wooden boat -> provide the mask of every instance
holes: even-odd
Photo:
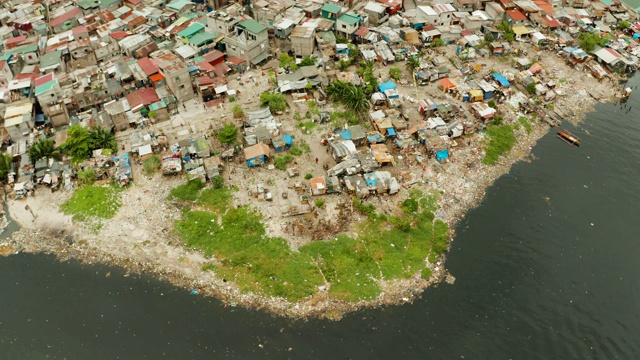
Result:
[[[559,138],[569,144],[577,146],[580,146],[581,142],[580,138],[579,138],[570,132],[565,129],[561,130],[560,129],[557,133],[558,138]]]

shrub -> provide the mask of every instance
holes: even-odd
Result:
[[[313,178],[313,175],[311,173],[307,173],[304,178],[307,180],[309,180]]]
[[[488,103],[488,106],[495,109],[496,108],[496,104],[494,100],[490,100]]]
[[[274,163],[275,167],[281,170],[286,170],[287,166],[288,163],[294,159],[292,155],[287,154],[283,154],[285,155],[280,155],[275,157],[274,159]]]
[[[230,124],[225,124],[223,128],[223,129],[218,132],[218,138],[221,144],[233,145],[237,140],[238,134],[238,130],[234,125]]]
[[[296,156],[299,156],[303,154],[303,150],[299,147],[298,146],[294,146],[289,149],[289,153]]]
[[[244,116],[244,112],[242,107],[241,104],[237,103],[232,107],[232,111],[234,118],[241,118]]]
[[[185,201],[195,201],[198,197],[198,192],[206,185],[199,179],[193,179],[183,185],[178,186],[170,191],[169,198],[170,200],[177,199]]]
[[[78,180],[80,184],[85,185],[89,185],[94,183],[96,179],[96,175],[93,169],[91,168],[86,168],[79,171],[78,172]]]
[[[400,68],[398,67],[393,67],[389,69],[389,77],[393,79],[398,80],[401,78],[401,74],[402,72]]]
[[[215,189],[221,189],[224,185],[224,178],[218,174],[211,179],[212,187]]]
[[[325,202],[324,199],[318,199],[316,200],[315,201],[315,206],[319,208],[322,208]]]
[[[285,95],[280,93],[272,92],[265,92],[260,95],[260,100],[263,106],[268,106],[272,112],[278,112],[283,111],[287,108],[287,104]]]
[[[162,162],[158,155],[152,155],[151,157],[147,159],[143,162],[143,166],[144,170],[147,175],[150,175],[160,170],[162,166]]]

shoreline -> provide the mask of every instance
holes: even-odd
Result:
[[[48,189],[39,189],[36,196],[21,200],[7,201],[9,216],[22,227],[0,243],[0,254],[9,255],[18,252],[52,254],[62,261],[74,259],[87,264],[100,263],[123,268],[129,272],[151,275],[187,290],[195,290],[200,294],[215,297],[228,306],[240,306],[267,311],[277,315],[300,319],[313,318],[339,319],[347,313],[366,308],[407,303],[421,297],[427,287],[439,285],[449,275],[446,269],[446,253],[434,264],[433,275],[426,281],[418,275],[406,280],[385,281],[382,285],[383,293],[375,300],[350,303],[328,298],[327,293],[319,292],[307,300],[291,303],[283,299],[242,292],[234,285],[217,278],[213,273],[203,271],[200,265],[210,260],[199,253],[181,246],[169,229],[163,227],[165,223],[176,219],[178,212],[164,201],[160,210],[152,201],[148,209],[134,204],[145,202],[145,194],[158,191],[158,199],[180,180],[169,180],[161,187],[150,178],[137,179],[128,195],[127,212],[120,210],[121,218],[129,223],[113,222],[97,233],[91,233],[85,226],[73,223],[70,216],[62,214],[58,209],[60,204],[72,194],[62,191],[51,194],[44,194]],[[451,163],[435,165],[440,172],[425,186],[420,184],[420,189],[444,192],[440,197],[436,217],[449,225],[451,243],[455,238],[455,228],[468,211],[478,206],[484,198],[487,190],[518,161],[526,161],[540,138],[554,129],[539,121],[531,122],[534,131],[516,137],[514,147],[494,165],[475,164],[461,186],[451,191],[449,176],[465,168],[466,164],[454,155]],[[596,99],[593,95],[585,100],[582,92],[590,94],[587,89],[581,88],[554,103],[560,106],[580,102],[579,110],[570,121],[576,123],[582,121],[596,103],[611,102],[616,97]],[[474,146],[455,151],[477,155],[483,151],[483,137],[476,132],[473,136]],[[139,218],[149,216],[145,224],[138,226]],[[28,203],[36,217],[24,208]]]

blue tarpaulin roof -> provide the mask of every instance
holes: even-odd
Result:
[[[389,81],[385,83],[379,85],[379,90],[382,92],[387,91],[385,90],[397,89],[397,88],[396,84],[391,81]]]
[[[377,133],[373,135],[368,135],[367,138],[370,143],[375,143],[379,141],[384,140],[384,139],[381,134]]]
[[[386,131],[387,129],[387,134],[390,136],[395,136],[396,134],[395,129],[393,128],[387,128]]]
[[[340,137],[344,140],[352,140],[352,136],[349,130],[348,129],[344,129],[346,130],[343,130],[338,133]]]
[[[448,150],[446,149],[444,150],[443,150],[436,152],[436,159],[440,162],[445,159],[447,159],[449,156]]]
[[[510,86],[510,84],[506,77],[500,74],[496,73],[493,74],[494,79],[495,79],[499,82],[501,86],[505,87]]]
[[[293,141],[293,139],[291,135],[285,134],[284,136],[285,144],[288,145],[292,145]]]

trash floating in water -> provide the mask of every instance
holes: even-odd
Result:
[[[196,295],[197,294],[197,290],[193,289],[190,291],[190,295]]]

